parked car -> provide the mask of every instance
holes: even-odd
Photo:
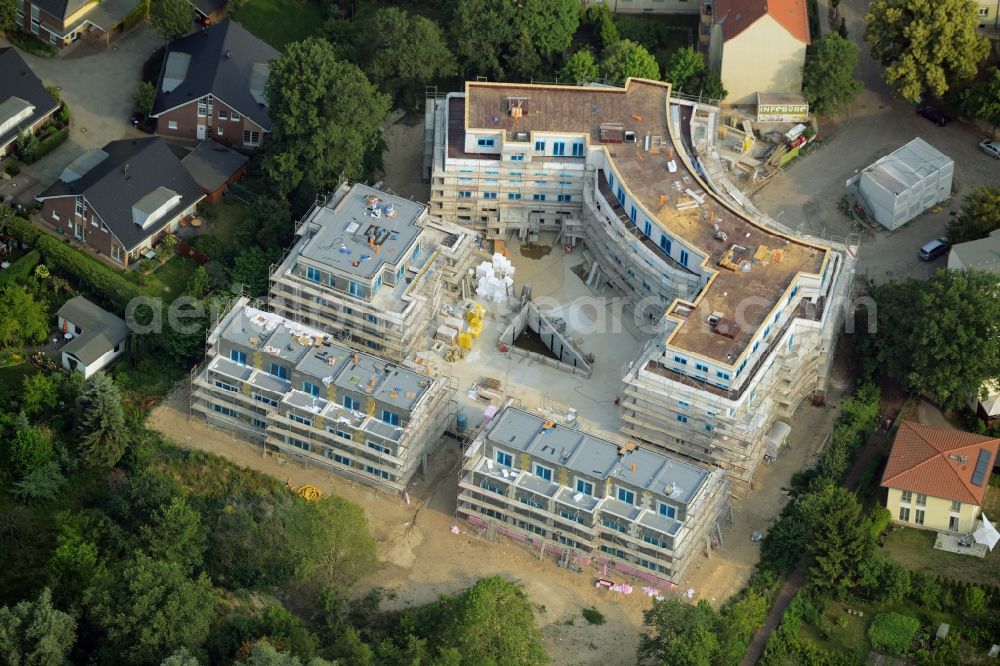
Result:
[[[927,119],[937,125],[942,127],[946,125],[950,122],[950,118],[939,110],[928,106],[921,106],[917,108],[917,114]]]
[[[986,139],[982,141],[978,144],[979,148],[989,156],[1000,159],[1000,141]]]
[[[941,256],[949,250],[950,244],[946,238],[942,237],[929,242],[920,248],[919,254],[920,258],[925,261],[931,261]]]

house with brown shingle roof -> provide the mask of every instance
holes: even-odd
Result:
[[[903,420],[897,433],[881,483],[887,490],[886,507],[891,513],[895,523],[929,530],[971,533],[979,516],[993,467],[996,463],[1000,440],[957,430],[942,429]]]
[[[729,104],[751,104],[756,102],[756,93],[797,93],[801,91],[803,67],[810,34],[805,0],[714,0],[701,3],[701,21],[700,42],[708,48],[709,65],[719,72],[723,84],[728,94],[724,101]]]

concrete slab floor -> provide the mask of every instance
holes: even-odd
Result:
[[[597,291],[587,286],[573,270],[578,264],[588,263],[581,254],[568,255],[562,246],[555,245],[555,236],[542,234],[538,245],[551,247],[551,251],[536,260],[523,256],[520,243],[515,240],[506,243],[514,268],[514,293],[519,295],[522,285],[531,284],[533,298],[545,312],[563,318],[567,323],[566,336],[579,339],[584,352],[593,354],[595,359],[592,377],[588,378],[572,374],[517,355],[500,352],[496,340],[515,313],[506,305],[486,304],[487,312],[482,332],[462,362],[442,365],[443,370],[456,378],[458,389],[456,399],[473,427],[480,421],[487,404],[467,395],[473,384],[481,377],[490,377],[501,381],[507,392],[520,401],[522,407],[530,409],[550,408],[561,412],[569,407],[576,408],[582,426],[597,435],[615,437],[619,428],[619,408],[613,402],[620,393],[624,369],[635,357],[642,344],[649,336],[640,332],[632,320],[631,312],[622,308],[622,299],[609,290]]]

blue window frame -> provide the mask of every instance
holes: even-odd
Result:
[[[608,174],[608,178],[609,184],[610,186],[614,186],[615,179],[614,178],[614,174],[610,172]]]
[[[617,193],[617,197],[621,205],[624,205],[625,197],[624,190],[620,187],[618,187]]]
[[[704,424],[704,427],[707,432],[713,432],[714,428],[715,427],[711,424],[708,423]]]
[[[511,161],[519,162],[523,162],[525,159],[525,154],[521,153],[515,153],[517,154],[512,154],[510,157]]]
[[[351,460],[348,458],[329,449],[324,450],[324,455],[329,458],[341,464],[349,466],[351,465]]]
[[[477,145],[480,147],[489,147],[491,148],[495,146],[495,139],[491,138],[479,138],[477,141]]]
[[[553,143],[553,156],[565,156],[565,142],[559,141]]]
[[[471,191],[459,191],[458,194],[458,198],[463,199],[469,199],[473,196]]]
[[[667,542],[659,539],[648,534],[644,534],[643,537],[643,541],[645,542],[661,548],[667,548],[668,546]]]
[[[496,192],[482,192],[480,196],[484,199],[497,199],[498,193]]]
[[[548,481],[552,481],[552,469],[535,463],[534,468],[534,475]]]
[[[367,444],[368,448],[370,448],[381,453],[387,454],[391,454],[392,452],[391,448],[368,439]]]
[[[306,426],[312,426],[312,420],[294,413],[295,412],[288,412],[287,417],[291,420]]]
[[[235,417],[237,413],[233,409],[216,404],[214,404],[213,407],[214,411],[230,417]]]
[[[572,196],[569,194],[559,194],[557,197],[558,202],[569,202],[572,200]]]
[[[420,246],[418,243],[414,248],[411,258],[415,260],[418,256],[420,252]]]
[[[601,523],[603,526],[608,527],[616,531],[624,533],[628,531],[627,525],[620,523],[616,520],[608,518],[602,518]],[[602,545],[602,549],[604,548]]]
[[[491,492],[501,495],[505,495],[504,489],[498,486],[492,484],[488,481],[484,481],[480,483],[480,487]]]
[[[671,239],[667,236],[661,234],[659,245],[664,252],[669,255],[671,251],[672,243]]]
[[[497,450],[495,453],[495,458],[496,462],[504,466],[508,467],[512,467],[512,461],[513,463],[512,455],[503,451]]]
[[[617,492],[617,498],[621,501],[633,505],[635,504],[635,496],[634,492],[625,488],[618,487]]]
[[[381,419],[382,421],[394,426],[398,426],[400,422],[399,414],[388,410],[382,410]]]
[[[215,386],[223,389],[230,392],[237,392],[239,389],[235,386],[226,382],[221,381],[216,379]]]
[[[287,367],[276,363],[271,363],[269,373],[281,379],[287,379]]]
[[[231,360],[239,365],[246,365],[247,357],[246,353],[243,351],[235,349],[230,350],[230,360]]]
[[[684,401],[678,400],[678,403],[680,407],[686,409],[690,407],[690,404]]]
[[[683,266],[687,266],[689,259],[689,253],[685,250],[680,250],[680,262]]]
[[[382,284],[382,276],[380,275],[375,278],[373,286],[373,291],[376,291],[381,288]]]
[[[652,232],[652,225],[650,221],[646,220],[644,223],[644,232],[647,237],[650,237]]]
[[[716,373],[719,378],[725,379],[727,380],[731,378],[730,374],[726,372],[721,371],[717,371]]]
[[[677,363],[682,365],[686,365],[687,361],[684,357],[678,356],[675,355],[673,360]]]
[[[364,288],[362,284],[353,281],[349,281],[349,291],[350,295],[358,297],[363,297],[364,293]]]
[[[579,523],[583,523],[583,519],[578,514],[563,510],[560,510],[559,513],[560,516],[569,520]]]
[[[682,414],[678,414],[677,413],[676,418],[679,422],[686,423],[688,422],[688,417]]]
[[[396,274],[396,282],[398,283],[402,281],[404,273],[405,273],[405,267],[401,266],[397,269]]]
[[[521,200],[523,194],[519,193],[508,193],[507,198],[510,200]]]
[[[542,509],[543,507],[542,503],[535,499],[528,496],[521,496],[518,498],[519,502],[538,509]]]
[[[544,194],[537,194],[537,193],[532,195],[532,199],[536,201],[545,201],[546,199],[546,195]]]
[[[664,503],[659,503],[659,513],[669,518],[675,518],[676,514],[676,509],[674,506]]]
[[[584,156],[585,143],[581,142],[574,142],[572,145],[572,155],[575,157],[580,157]]]
[[[321,272],[317,269],[313,267],[307,267],[307,279],[316,282],[321,282]]]
[[[534,144],[534,150],[540,152],[544,152],[546,147],[546,142],[542,140],[536,140]]]
[[[310,451],[310,447],[308,443],[302,440],[292,437],[286,437],[287,443],[298,448],[308,451]]]
[[[370,474],[380,477],[384,479],[389,479],[391,475],[389,472],[372,466],[366,466],[365,471]]]
[[[319,386],[310,382],[303,382],[303,391],[311,395],[316,396],[320,396],[320,391]]]
[[[630,217],[633,222],[635,222],[637,217],[637,210],[635,206],[634,205],[630,207]]]
[[[695,368],[696,366],[696,370],[704,372],[708,372],[709,369],[707,365],[700,363],[696,363]]]
[[[354,411],[358,411],[359,405],[359,401],[352,396],[346,395],[343,398],[342,403],[345,408]]]
[[[576,484],[576,491],[581,492],[587,495],[593,496],[593,492],[594,488],[592,483],[581,479],[577,479]]]

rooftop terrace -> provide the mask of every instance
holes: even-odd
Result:
[[[410,250],[422,230],[417,222],[427,207],[404,198],[388,194],[361,184],[354,184],[342,198],[332,200],[323,206],[317,206],[299,229],[313,232],[298,254],[318,266],[346,274],[371,279],[387,264],[396,265]]]
[[[768,229],[715,197],[694,172],[681,138],[691,116],[692,106],[670,102],[670,84],[632,79],[623,88],[532,85],[466,82],[466,97],[459,105],[453,97],[449,110],[448,157],[472,157],[463,152],[464,129],[503,130],[507,141],[532,140],[532,132],[586,133],[591,146],[603,146],[626,188],[669,235],[680,238],[708,256],[701,267],[713,275],[694,301],[689,314],[681,318],[666,344],[734,366],[782,295],[800,273],[819,274],[829,251]],[[745,326],[733,331],[733,338],[713,333],[706,324],[709,315],[720,312],[725,319],[735,320],[740,303],[746,304],[740,312]],[[508,98],[524,98],[522,115],[514,118],[508,111]],[[635,132],[635,142],[622,142],[623,132]],[[455,128],[460,107],[464,116],[464,128]],[[613,127],[621,128],[618,133],[607,131]],[[645,149],[647,136],[652,150]]]
[[[487,436],[496,445],[506,450],[529,453],[533,457],[586,475],[603,479],[611,477],[636,487],[646,489],[660,496],[667,496],[679,503],[686,504],[692,500],[709,476],[708,471],[647,449],[639,448],[620,454],[618,444],[577,430],[555,425],[546,429],[546,419],[528,412],[510,407],[505,409],[490,428]]]
[[[285,360],[298,371],[321,380],[326,387],[333,383],[339,388],[370,395],[380,402],[405,410],[412,410],[433,381],[429,377],[395,365],[377,357],[355,351],[333,342],[331,336],[294,321],[250,307],[238,307],[210,338],[223,338],[232,342]]]

